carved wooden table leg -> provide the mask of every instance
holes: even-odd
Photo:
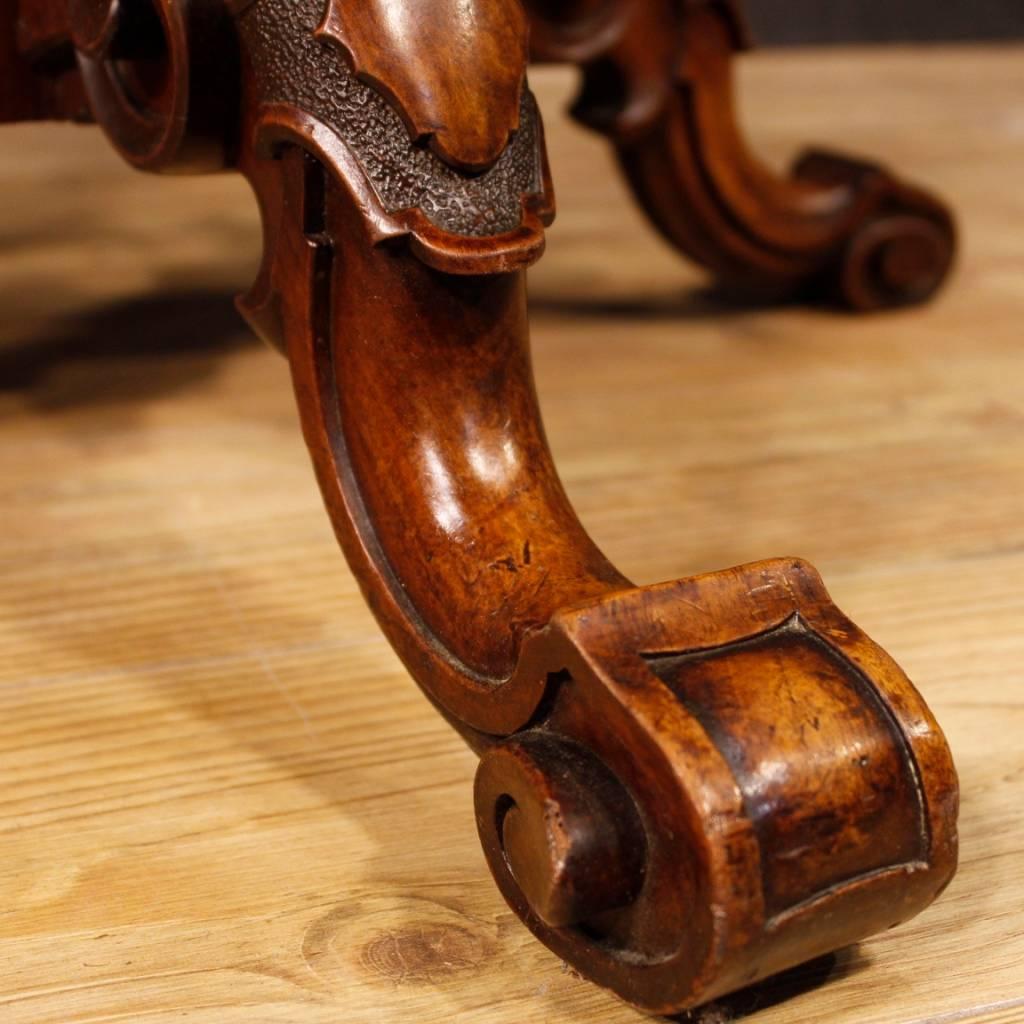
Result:
[[[681,1010],[907,919],[933,901],[956,869],[957,784],[947,745],[926,706],[898,667],[834,607],[814,570],[796,559],[770,561],[668,584],[635,588],[601,555],[576,518],[557,477],[542,429],[529,361],[524,268],[539,256],[552,209],[540,120],[525,83],[526,23],[516,0],[435,0],[429,12],[393,1],[239,0],[229,7],[212,0],[76,0],[49,36],[56,55],[72,40],[92,111],[123,155],[139,168],[178,172],[237,166],[255,188],[265,227],[265,258],[257,282],[239,304],[255,327],[289,357],[305,435],[337,537],[382,627],[429,698],[482,757],[476,785],[477,824],[489,864],[506,899],[538,937],[588,977],[648,1011]]]
[[[857,311],[922,302],[935,293],[949,273],[956,245],[955,225],[946,206],[928,192],[900,180],[878,165],[822,151],[809,151],[797,161],[789,178],[779,178],[751,154],[736,123],[731,64],[737,54],[750,47],[739,0],[527,0],[533,20],[532,39],[535,60],[577,63],[583,70],[583,88],[572,110],[577,119],[611,139],[625,175],[652,223],[677,247],[727,282],[758,294],[785,297],[827,293]]]

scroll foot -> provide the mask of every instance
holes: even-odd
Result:
[[[938,290],[950,272],[956,247],[956,228],[946,205],[926,191],[903,181],[881,166],[815,151],[800,159],[789,178],[776,175],[752,154],[738,126],[731,63],[749,44],[741,9],[736,0],[693,0],[683,3],[643,0],[568,5],[532,0],[534,58],[538,60],[576,63],[583,71],[583,88],[572,112],[578,120],[610,139],[633,193],[655,227],[678,249],[706,267],[727,285],[770,299],[826,297],[861,312],[924,302]]]

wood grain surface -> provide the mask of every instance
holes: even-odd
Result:
[[[0,1019],[6,1024],[193,1021],[201,1024],[631,1022],[644,1019],[566,970],[513,918],[490,881],[473,827],[471,786],[476,760],[415,689],[375,626],[337,551],[299,436],[284,361],[250,340],[229,301],[252,277],[260,244],[252,200],[238,179],[157,180],[130,173],[91,129],[38,126],[5,129],[0,171]],[[743,69],[748,121],[758,143],[780,162],[806,140],[882,155],[951,198],[961,214],[965,255],[951,287],[931,308],[863,319],[807,310],[729,306],[650,234],[628,202],[602,147],[559,116],[573,77],[547,68],[532,77],[545,109],[562,213],[532,282],[535,358],[548,430],[571,496],[607,555],[641,583],[719,568],[767,555],[800,554],[817,563],[838,602],[910,672],[946,729],[963,787],[962,870],[940,903],[910,924],[693,1017],[709,1024],[744,1018],[762,1024],[1010,1024],[1024,1020],[1024,559],[1024,192],[1024,51],[1012,49],[808,53],[760,56]]]

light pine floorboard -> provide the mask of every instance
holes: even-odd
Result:
[[[254,275],[259,243],[252,199],[238,179],[155,181],[125,170],[91,129],[35,126],[4,129],[0,163],[0,1020],[7,1024],[313,1024],[458,1021],[462,1024],[636,1024],[642,1017],[578,978],[531,938],[497,896],[478,848],[470,803],[474,759],[420,696],[381,637],[336,549],[300,440],[284,361],[251,341],[229,303]],[[780,163],[805,139],[881,156],[952,197],[964,228],[963,258],[952,286],[931,308],[863,319],[820,311],[724,307],[641,223],[600,145],[561,118],[573,76],[558,70],[533,75],[546,112],[562,211],[532,282],[535,361],[548,430],[570,493],[602,547],[634,580],[661,580],[772,555],[801,554],[818,564],[840,605],[900,660],[947,729],[962,779],[962,869],[945,897],[919,919],[748,998],[714,1007],[693,1019],[781,1024],[1006,1024],[1024,1021],[1024,160],[1024,50],[977,49],[803,52],[753,58],[743,67],[745,114],[761,150]]]

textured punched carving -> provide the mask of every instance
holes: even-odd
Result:
[[[378,92],[356,79],[339,48],[314,37],[323,15],[323,2],[270,3],[260,0],[241,15],[239,22],[265,102],[289,103],[318,118],[337,132],[353,152],[389,213],[417,207],[437,227],[458,235],[487,237],[515,230],[521,223],[521,197],[542,192],[537,108],[531,93],[524,89],[520,113],[520,128],[492,168],[477,176],[458,172],[424,147],[413,142],[399,115]]]

